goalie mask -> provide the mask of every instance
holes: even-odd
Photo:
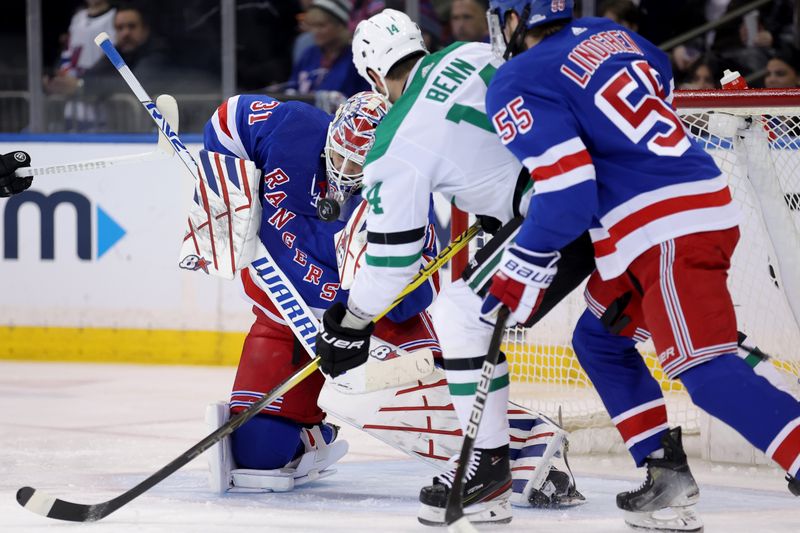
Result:
[[[375,130],[388,111],[390,103],[378,93],[363,91],[352,96],[339,107],[328,129],[325,151],[327,186],[326,196],[318,202],[318,215],[322,220],[329,221],[339,219],[342,209],[352,196],[360,189],[363,178],[363,167],[368,152],[375,142]]]

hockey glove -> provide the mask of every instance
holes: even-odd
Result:
[[[323,314],[323,329],[318,334],[316,340],[316,353],[321,358],[320,367],[322,372],[332,377],[336,377],[347,371],[363,364],[367,361],[369,354],[370,339],[375,326],[372,321],[362,330],[340,326],[347,310],[345,305],[341,303],[336,303]]]
[[[493,277],[489,291],[484,300],[481,312],[481,320],[494,325],[497,312],[504,303],[511,311],[511,318],[517,323],[524,324],[532,317],[541,303],[545,291],[551,284],[557,271],[556,264],[560,257],[559,252],[540,253],[525,249],[512,243],[503,253],[500,263],[500,267]]]
[[[16,177],[14,173],[16,169],[30,166],[31,159],[29,155],[22,151],[16,151],[0,156],[0,197],[8,197],[21,192],[27,189],[31,186],[33,177]]]

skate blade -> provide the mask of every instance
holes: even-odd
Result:
[[[469,506],[464,509],[464,515],[471,524],[502,524],[509,523],[513,517],[510,502],[506,499],[501,501],[495,500],[488,502],[477,503]],[[446,525],[445,518],[445,509],[422,504],[420,504],[420,509],[418,513],[418,521],[427,526],[441,527]]]
[[[640,512],[624,511],[624,518],[627,525],[634,529],[649,531],[681,533],[698,533],[702,532],[704,528],[702,522],[694,509],[694,505],[687,507],[674,507],[652,512]]]

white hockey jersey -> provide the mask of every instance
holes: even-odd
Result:
[[[376,141],[366,160],[364,186],[370,206],[367,222],[369,228],[365,267],[359,271],[350,293],[349,308],[363,317],[373,316],[385,308],[419,270],[431,193],[439,192],[460,209],[476,214],[490,215],[506,223],[514,214],[513,198],[521,164],[499,141],[485,111],[485,100],[488,84],[501,62],[491,52],[490,45],[482,43],[456,43],[447,48],[420,60],[410,74],[405,90],[376,131]]]

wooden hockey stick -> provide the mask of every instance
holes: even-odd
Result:
[[[174,152],[171,143],[164,133],[160,131],[156,149],[145,153],[120,156],[68,163],[57,164],[43,167],[29,167],[17,169],[14,175],[18,177],[25,177],[49,175],[58,175],[66,173],[90,171],[95,170],[103,170],[113,167],[143,162],[167,159],[173,156]],[[174,126],[176,131],[178,126],[178,108],[174,97],[165,94],[158,97],[157,102],[158,107]]]
[[[80,504],[58,499],[31,487],[24,487],[18,490],[16,497],[18,503],[29,511],[54,519],[78,522],[91,522],[100,520],[127,504],[171,475],[234,431],[256,415],[265,407],[297,385],[316,370],[319,364],[320,357],[316,357],[292,375],[287,378],[258,401],[237,415],[172,461],[132,488],[111,500],[97,504]],[[477,222],[439,253],[436,258],[418,273],[394,301],[373,320],[383,317],[405,297],[418,287],[462,249],[480,230]]]
[[[477,529],[472,525],[464,514],[463,503],[463,495],[465,476],[473,451],[480,423],[489,393],[490,385],[500,356],[500,346],[510,311],[508,307],[503,304],[498,311],[495,325],[487,353],[482,367],[480,379],[477,385],[475,397],[466,430],[459,458],[459,462],[448,497],[445,512],[445,520],[449,533],[477,533]]]

